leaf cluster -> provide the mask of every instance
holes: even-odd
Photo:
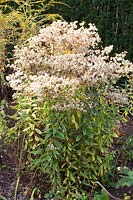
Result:
[[[133,185],[133,171],[128,169],[129,170],[126,170],[124,174],[122,174],[120,179],[116,184],[116,188],[125,187],[123,186],[128,186],[129,187]]]
[[[100,194],[96,192],[94,195],[93,199],[91,200],[110,200],[110,199],[107,193],[103,190]]]
[[[96,98],[92,95],[93,101],[95,98],[95,107],[88,109],[87,113],[75,110],[69,110],[63,111],[51,110],[51,103],[48,101],[40,101],[34,97],[28,97],[18,97],[15,107],[16,113],[12,117],[16,121],[14,126],[10,128],[6,132],[6,140],[11,143],[17,143],[20,150],[23,154],[23,161],[24,165],[33,170],[38,170],[44,173],[51,185],[51,196],[60,199],[86,199],[88,195],[87,190],[92,184],[106,173],[110,168],[111,161],[113,160],[114,154],[111,149],[112,147],[113,139],[116,135],[113,129],[115,122],[117,110],[115,106],[110,106],[106,100],[102,97]]]
[[[16,40],[20,39],[19,40],[19,42],[23,42],[25,40],[29,37],[37,33],[38,27],[45,23],[46,23],[47,19],[56,20],[54,19],[61,18],[61,16],[57,14],[51,14],[47,13],[50,7],[55,5],[56,1],[51,0],[47,1],[41,1],[43,0],[38,1],[34,1],[26,0],[27,1],[21,0],[15,1],[5,0],[0,3],[1,10],[0,17],[0,36],[1,40],[4,40],[9,43],[12,42],[16,45]]]

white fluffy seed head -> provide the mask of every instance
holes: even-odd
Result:
[[[113,47],[112,45],[104,48],[100,45],[101,39],[99,36],[98,31],[94,24],[89,24],[88,28],[84,28],[84,22],[80,24],[73,22],[69,23],[60,21],[56,21],[50,25],[45,27],[40,30],[39,34],[33,37],[29,38],[21,48],[15,46],[14,58],[15,56],[15,62],[10,66],[14,69],[14,73],[8,76],[7,78],[12,88],[24,95],[34,95],[40,98],[44,98],[48,95],[51,99],[61,98],[63,99],[63,103],[67,108],[67,104],[68,105],[73,108],[73,103],[76,92],[79,89],[83,86],[90,87],[103,83],[107,84],[118,79],[119,77],[127,75],[133,73],[133,64],[129,61],[125,59],[126,52],[124,52],[113,57],[110,56],[110,52],[112,51]],[[113,93],[112,95],[106,91],[111,99],[113,99]],[[78,102],[75,102],[75,106],[77,107]],[[119,101],[120,101],[120,96],[118,97]],[[116,102],[116,97],[114,99]],[[81,101],[79,105],[80,107]]]

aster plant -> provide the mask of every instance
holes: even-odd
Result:
[[[15,126],[7,130],[8,138],[14,141],[17,140],[23,141],[23,149],[26,153],[28,165],[33,169],[41,170],[49,179],[51,186],[51,193],[45,195],[57,199],[87,199],[89,194],[89,187],[110,169],[110,164],[113,159],[113,153],[112,149],[113,139],[116,135],[115,128],[118,117],[118,105],[125,104],[129,104],[128,94],[125,89],[119,88],[116,85],[117,80],[123,76],[128,76],[132,85],[132,80],[133,64],[129,61],[125,59],[125,52],[111,56],[113,45],[103,48],[101,40],[97,29],[94,24],[90,24],[85,29],[84,22],[80,24],[76,22],[69,23],[62,21],[56,21],[40,30],[39,34],[30,38],[23,44],[15,47],[14,56],[14,62],[10,66],[15,71],[6,78],[9,82],[10,86],[15,90],[14,99],[16,102],[15,109],[17,111],[13,117],[17,120]]]
[[[57,21],[52,24],[41,29],[38,35],[35,36],[26,41],[25,44],[20,47],[16,46],[14,55],[15,61],[11,66],[14,70],[14,73],[7,77],[12,88],[18,92],[20,92],[24,95],[34,95],[45,99],[46,94],[53,99],[59,97],[63,98],[63,102],[65,105],[65,100],[67,100],[74,97],[77,90],[83,86],[87,88],[94,87],[98,87],[101,83],[109,86],[105,87],[112,92],[116,90],[114,87],[112,90],[111,82],[115,83],[121,76],[127,76],[131,75],[133,68],[133,64],[129,61],[124,58],[126,56],[126,52],[121,53],[114,56],[110,56],[113,46],[103,48],[101,45],[101,40],[97,29],[94,24],[89,24],[89,28],[84,28],[84,22],[78,25],[78,23],[76,22],[69,23],[60,21]],[[117,100],[122,101],[122,96]],[[119,92],[118,96],[123,93]],[[112,96],[109,93],[108,96]],[[125,98],[125,92],[124,95]]]

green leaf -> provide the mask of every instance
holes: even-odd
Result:
[[[56,134],[56,138],[63,139],[65,139],[65,134],[63,132],[59,132]]]
[[[46,132],[45,139],[46,140],[52,136],[53,136],[53,132],[52,131],[50,132]]]
[[[35,127],[35,131],[40,135],[42,134],[42,131],[40,129],[36,128]]]
[[[34,130],[35,126],[35,124],[29,123],[29,128],[30,126],[31,130]]]
[[[36,114],[34,113],[32,113],[32,116],[35,120],[36,118]]]
[[[23,129],[23,132],[26,132],[32,128],[29,127],[25,127],[27,128]]]
[[[116,187],[117,188],[121,187],[128,186],[128,187],[133,186],[133,171],[129,170],[131,171],[128,171],[127,175],[124,176],[117,182]]]
[[[3,200],[7,200],[7,198],[6,198],[2,195],[0,193],[0,199]]]
[[[76,129],[80,128],[79,127],[74,114],[72,116],[72,122],[75,126]]]
[[[70,173],[70,178],[73,182],[77,182],[76,181],[72,173]]]
[[[76,140],[76,142],[80,141],[83,136],[81,135],[77,135]]]
[[[103,189],[101,193],[102,194],[95,193],[94,198],[91,200],[110,200],[109,196]]]
[[[40,138],[39,137],[35,135],[35,141],[39,142],[40,140]]]

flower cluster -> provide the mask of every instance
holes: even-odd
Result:
[[[103,83],[107,84],[113,81],[115,81],[120,77],[126,75],[132,74],[133,70],[133,64],[129,61],[125,59],[126,52],[124,52],[113,57],[109,56],[114,46],[111,46],[103,48],[100,44],[101,44],[101,40],[99,36],[98,31],[94,24],[89,24],[89,28],[84,28],[84,23],[78,24],[77,22],[73,22],[69,23],[60,21],[56,21],[50,25],[45,27],[40,30],[39,34],[27,40],[23,46],[15,48],[15,62],[10,66],[14,69],[14,73],[8,76],[7,78],[12,88],[26,95],[35,95],[40,98],[44,98],[48,95],[50,98],[54,99],[59,97],[63,98],[64,105],[69,104],[70,102],[74,102],[75,92],[83,86],[85,86],[89,88],[97,85]],[[70,101],[68,104],[68,98]]]

